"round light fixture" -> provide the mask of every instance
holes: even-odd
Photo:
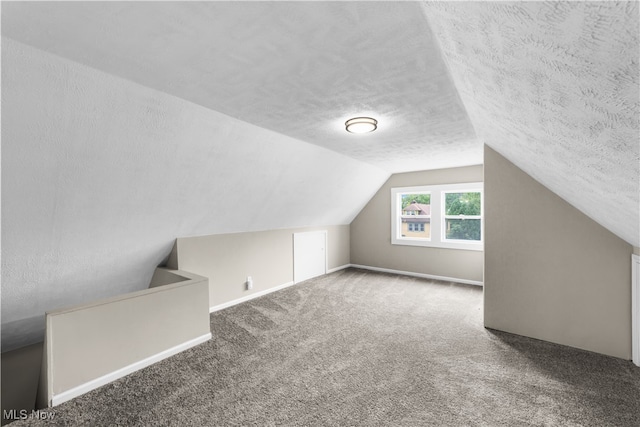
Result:
[[[348,120],[345,122],[346,130],[351,133],[366,133],[371,132],[377,129],[377,120],[367,117],[357,117]]]

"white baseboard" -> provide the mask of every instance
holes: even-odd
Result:
[[[50,402],[50,406],[56,406],[67,401],[125,376],[136,371],[151,365],[211,339],[212,334],[208,333],[166,350],[151,356],[127,366],[78,386],[53,396]]]
[[[327,270],[327,274],[333,273],[347,268],[351,267],[351,264],[347,264],[340,266]]]
[[[297,284],[292,281],[261,291],[230,301],[223,303],[210,307],[209,311],[211,313],[236,305],[268,294],[288,287]],[[341,266],[327,270],[326,275],[340,270],[345,269],[351,266],[351,264],[346,264]]]
[[[293,281],[278,286],[254,293],[248,295],[237,299],[220,304],[210,307],[209,311],[212,313],[235,305],[257,298],[279,290],[286,288],[295,284]]]
[[[483,286],[483,282],[442,276],[411,272],[404,271],[384,268],[376,267],[354,264],[350,264],[350,268],[351,267],[369,270],[373,271],[404,275],[409,276],[429,279],[453,282],[465,284],[469,284],[479,286]]]
[[[445,281],[482,286],[482,282],[468,280],[448,277],[425,274],[375,267],[353,264],[346,264],[341,266],[333,268],[327,271],[328,274],[351,267],[364,269],[374,271],[411,276],[430,279]],[[209,308],[210,313],[225,309],[230,307],[268,294],[288,287],[297,283],[293,282],[287,282],[287,283],[280,285],[261,291],[230,301],[213,306]]]
[[[632,332],[632,361],[636,366],[640,366],[640,256],[632,254]]]

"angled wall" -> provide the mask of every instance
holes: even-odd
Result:
[[[9,424],[13,419],[20,418],[20,411],[25,411],[29,414],[36,409],[36,402],[43,352],[43,343],[37,343],[18,349],[1,353],[1,390],[0,409],[2,416],[0,420],[1,425]],[[11,410],[17,411],[12,415]]]
[[[491,148],[485,146],[484,176],[485,188],[485,254],[484,321],[486,327],[544,340],[627,359],[631,359],[631,257],[633,247],[585,215],[529,176]]]
[[[483,178],[483,167],[475,166],[405,173],[392,175],[358,215],[351,224],[351,264],[409,272],[476,282],[483,282],[483,251],[477,251],[397,245],[391,245],[391,188],[398,187],[475,182],[480,182]]]
[[[632,245],[640,247],[640,144],[638,132],[640,128],[640,74],[638,56],[640,45],[640,9],[638,1],[477,1],[473,2],[429,1],[420,3],[438,40],[461,99],[479,137],[540,183]]]
[[[37,407],[55,406],[159,361],[211,339],[209,311],[207,303],[209,287],[207,279],[189,272],[175,271],[171,283],[63,309],[48,311],[46,317],[46,331]]]
[[[293,284],[294,262],[293,233],[321,230],[327,230],[327,272],[350,264],[349,252],[350,244],[349,225],[336,225],[334,226],[294,228],[252,232],[222,234],[183,238],[178,238],[169,262],[171,267],[196,273],[209,278],[209,308],[217,309],[259,294],[263,294],[279,288]],[[246,290],[246,280],[249,275],[253,280],[253,290]]]
[[[186,101],[2,37],[2,347],[4,351],[42,340],[45,311],[147,288],[156,266],[168,256],[176,237],[349,223],[388,177],[388,173],[348,157],[244,122]]]

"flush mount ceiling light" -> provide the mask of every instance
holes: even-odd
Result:
[[[346,130],[351,133],[366,133],[371,132],[377,129],[377,120],[367,117],[357,117],[348,120],[345,122]]]

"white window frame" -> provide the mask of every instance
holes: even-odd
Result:
[[[391,243],[395,245],[402,245],[432,247],[482,251],[484,247],[484,208],[483,185],[482,181],[470,183],[403,187],[391,188]],[[474,241],[445,239],[445,193],[464,193],[466,192],[479,192],[481,199],[481,216],[466,216],[465,218],[481,220],[481,241]],[[430,238],[401,237],[402,194],[424,194],[428,193],[431,195]],[[457,216],[448,216],[452,218],[460,218]]]
[[[404,244],[418,246],[423,246],[423,243],[431,240],[430,238],[414,237],[402,237],[402,227],[401,223],[402,215],[402,194],[410,193],[415,194],[430,194],[432,202],[433,200],[433,195],[428,191],[419,190],[424,187],[407,187],[404,189],[416,189],[416,191],[393,191],[396,190],[403,190],[403,188],[396,189],[392,188],[392,244]],[[412,215],[415,219],[420,218],[429,218],[432,223],[432,214],[426,216],[422,215]],[[394,236],[398,239],[406,243],[394,243]],[[430,230],[430,235],[432,234],[432,230]]]
[[[482,189],[476,189],[472,190],[466,189],[464,190],[445,190],[441,191],[442,202],[441,228],[442,232],[441,241],[449,243],[462,243],[467,244],[470,242],[481,242],[484,235],[483,221],[482,220],[484,207]],[[481,210],[480,215],[446,215],[446,194],[452,194],[465,193],[480,193],[481,201]],[[481,241],[474,241],[455,239],[448,239],[446,236],[446,219],[471,219],[480,220],[481,226]]]

